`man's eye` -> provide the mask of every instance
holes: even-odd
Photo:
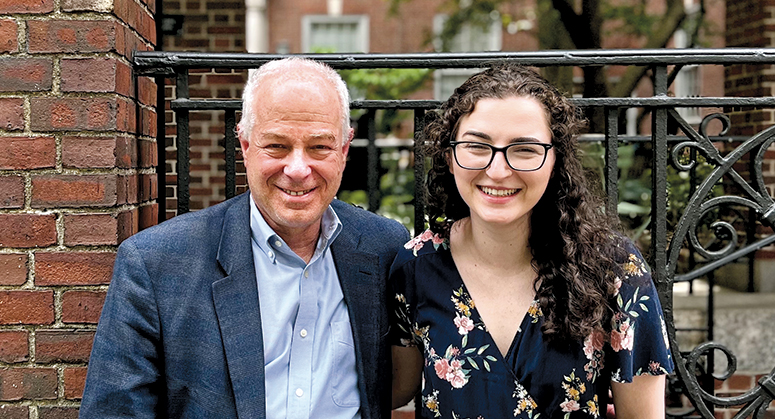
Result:
[[[285,145],[281,144],[269,144],[265,146],[265,148],[270,149],[285,149],[286,147]]]

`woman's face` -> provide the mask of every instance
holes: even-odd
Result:
[[[481,170],[472,170],[461,167],[450,152],[448,157],[450,170],[454,177],[458,191],[469,208],[472,221],[506,226],[513,225],[529,225],[531,211],[545,192],[554,167],[555,158],[554,149],[547,149],[543,166],[535,171],[514,171],[508,164],[504,153],[496,152],[489,166]],[[551,144],[551,134],[547,114],[540,102],[534,98],[521,96],[502,99],[490,98],[479,100],[471,113],[461,118],[454,141],[483,143],[501,148],[512,144],[533,143]],[[510,161],[514,167],[527,167],[528,163],[517,161],[532,150],[539,152],[544,148],[535,146],[523,147],[519,146],[510,148]],[[469,151],[470,156],[486,148],[474,144],[475,149]],[[458,161],[462,155],[462,147],[471,147],[471,145],[457,145]]]

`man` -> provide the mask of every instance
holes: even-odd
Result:
[[[349,125],[349,96],[341,78],[327,66],[310,60],[291,58],[265,64],[248,79],[243,99],[243,116],[238,128],[250,192],[210,208],[178,217],[131,237],[120,245],[113,276],[95,338],[80,414],[81,418],[138,417],[201,418],[380,418],[390,416],[390,349],[385,339],[389,329],[385,304],[387,272],[397,249],[408,240],[408,232],[399,224],[335,200],[353,132]]]

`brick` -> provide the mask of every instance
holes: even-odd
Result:
[[[57,395],[57,371],[53,368],[0,368],[0,400],[8,401],[26,399],[36,399],[40,400],[51,399],[56,399]]]
[[[38,419],[77,419],[79,410],[77,407],[41,406],[38,409]]]
[[[0,285],[5,285],[16,286],[24,284],[27,279],[28,267],[27,269],[28,256],[24,254],[5,253],[0,255]]]
[[[62,10],[67,12],[80,11],[90,11],[106,13],[113,11],[113,2],[105,0],[100,1],[90,0],[63,0],[61,3]]]
[[[144,202],[152,200],[158,198],[158,193],[157,174],[141,174],[140,177],[140,202]]]
[[[104,303],[106,293],[103,291],[65,291],[62,297],[62,321],[65,323],[90,323],[95,324],[98,322],[102,307]]]
[[[120,204],[134,204],[139,202],[139,194],[138,175],[129,175],[127,176],[119,176],[117,184],[117,202]]]
[[[93,131],[106,130],[127,130],[126,116],[121,116],[122,120],[119,121],[120,113],[119,107],[127,105],[116,98],[96,97],[81,97],[77,98],[34,98],[30,100],[31,114],[31,129],[37,131],[74,131],[89,130]]]
[[[158,165],[157,152],[157,146],[156,142],[150,141],[140,140],[138,144],[139,146],[139,150],[138,163],[140,167],[145,168],[153,168]]]
[[[148,77],[137,77],[138,89],[138,95],[137,99],[143,104],[149,106],[157,106],[157,86],[155,82],[152,78]]]
[[[120,243],[118,231],[118,221],[116,216],[112,214],[73,214],[64,216],[64,225],[65,229],[64,242],[65,246],[90,245],[116,245]]]
[[[56,167],[56,143],[54,137],[6,137],[0,139],[0,170],[21,170]]]
[[[15,363],[28,361],[29,357],[28,332],[21,330],[0,330],[0,362],[9,363]]]
[[[159,208],[157,203],[153,203],[139,207],[139,229],[141,230],[158,224],[158,212]]]
[[[136,234],[139,230],[139,222],[138,215],[139,211],[135,207],[135,209],[124,211],[118,215],[118,222],[119,236],[121,241],[132,235]]]
[[[121,136],[116,138],[116,166],[122,168],[136,168],[138,163],[138,152],[137,141],[135,137],[125,137]]]
[[[14,290],[10,291],[0,291],[0,324],[52,324],[54,321],[54,312],[53,291],[29,291]]]
[[[35,258],[35,284],[40,286],[73,285],[104,285],[109,283],[112,273],[113,264],[115,260],[115,253],[109,252],[38,252]]]
[[[27,406],[15,405],[4,405],[0,404],[0,417],[7,419],[29,419],[29,411]]]
[[[143,107],[144,108],[140,108],[140,126],[142,130],[139,134],[155,138],[157,135],[157,116],[156,112],[152,109],[147,108]]]
[[[108,52],[116,49],[117,33],[115,22],[111,20],[95,20],[91,21],[83,20],[28,20],[28,52],[33,53],[57,53]]]
[[[50,90],[52,86],[53,62],[51,58],[29,58],[10,57],[6,58],[0,58],[0,92],[25,91],[45,91]]]
[[[10,19],[0,19],[0,53],[5,52],[19,52],[19,42],[16,36],[20,26],[14,21]]]
[[[117,204],[117,175],[41,175],[32,178],[32,196],[31,205],[36,208],[55,207],[86,207],[111,206]]]
[[[66,399],[81,399],[83,394],[87,371],[87,367],[72,367],[64,369],[64,395]]]
[[[109,168],[116,167],[117,163],[117,142],[120,140],[116,137],[83,137],[69,136],[62,139],[62,162],[64,167],[81,168]]]
[[[21,98],[0,98],[0,128],[10,131],[24,129],[24,100]],[[2,29],[0,26],[0,42],[2,42]]]
[[[55,221],[55,215],[51,214],[42,215],[34,214],[0,214],[0,223],[3,227],[0,231],[0,247],[14,248],[15,247],[21,248],[44,247],[56,244],[57,236]]]
[[[147,42],[154,42],[156,39],[156,29],[154,20],[150,13],[135,0],[114,0],[114,12],[116,16],[140,34]]]
[[[69,329],[52,329],[50,330],[37,330],[35,338],[35,350],[36,362],[41,363],[65,362],[74,363],[83,363],[87,362],[91,352],[94,335],[93,331]]]
[[[62,91],[69,92],[115,92],[127,96],[131,96],[133,92],[131,70],[126,64],[114,58],[93,58],[61,59],[61,83]]]
[[[53,0],[3,0],[0,4],[0,14],[21,13],[32,13],[39,14],[52,12],[54,9],[54,4]]]
[[[24,194],[24,178],[21,176],[13,176],[4,176],[0,177],[0,208],[23,208],[25,195]]]

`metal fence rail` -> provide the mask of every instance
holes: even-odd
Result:
[[[731,121],[723,114],[707,116],[697,128],[686,122],[675,109],[683,107],[722,107],[775,108],[775,97],[707,97],[675,98],[668,95],[671,69],[687,65],[775,64],[775,49],[665,49],[658,50],[545,51],[527,52],[408,54],[315,54],[306,56],[326,63],[337,69],[396,68],[475,68],[506,60],[537,67],[641,66],[650,67],[654,93],[651,97],[613,98],[573,98],[576,105],[603,109],[605,117],[605,131],[586,140],[601,142],[604,147],[604,172],[607,211],[616,211],[619,200],[618,146],[623,142],[644,142],[651,147],[651,223],[650,262],[665,314],[671,348],[676,360],[676,374],[679,384],[694,407],[672,415],[714,418],[714,407],[739,407],[735,418],[753,417],[762,419],[775,394],[775,369],[761,378],[756,386],[738,397],[717,397],[713,393],[711,352],[719,351],[728,358],[726,372],[714,378],[726,381],[736,370],[735,356],[725,347],[709,341],[689,351],[678,346],[673,308],[673,284],[709,275],[708,327],[701,329],[713,340],[713,271],[723,265],[747,256],[752,267],[752,253],[775,242],[775,202],[765,186],[762,169],[765,153],[775,141],[775,128],[767,129],[750,137],[730,137],[725,135]],[[224,110],[226,130],[224,134],[227,199],[236,193],[236,122],[241,100],[190,99],[188,88],[189,70],[202,68],[241,69],[256,68],[268,61],[285,57],[278,55],[163,52],[138,52],[133,59],[137,75],[157,77],[161,84],[164,78],[175,78],[176,96],[170,103],[177,125],[177,163],[178,213],[188,211],[189,157],[189,111]],[[425,168],[420,149],[425,113],[436,108],[440,102],[424,100],[397,100],[393,101],[357,101],[352,104],[353,109],[366,109],[369,116],[367,145],[369,209],[379,208],[379,156],[374,125],[374,112],[378,109],[407,109],[412,111],[414,121],[415,191],[421,191]],[[690,197],[678,221],[668,230],[668,164],[680,172],[688,172],[692,180]],[[643,108],[651,112],[651,133],[646,136],[625,136],[620,133],[619,110],[633,107]],[[414,201],[414,226],[423,226],[425,218],[423,195],[416,193]],[[160,161],[160,190],[164,190],[164,129],[159,129]],[[718,136],[707,135],[707,127],[711,120],[721,121],[724,128]],[[700,177],[696,172],[700,157],[711,168],[708,175]],[[689,252],[689,269],[679,268],[682,248]],[[724,218],[730,206],[742,215],[735,220]],[[725,195],[715,196],[712,191],[722,180]],[[715,144],[727,141],[723,156]],[[678,135],[669,132],[669,123],[678,129]],[[159,97],[159,109],[164,109],[164,97]],[[744,229],[745,239],[739,236]],[[714,238],[711,244],[704,240]]]

